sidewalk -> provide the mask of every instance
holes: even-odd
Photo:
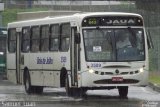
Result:
[[[150,78],[149,77],[149,82],[148,86],[152,88],[154,90],[158,92],[160,92],[160,72],[150,72],[149,76]],[[156,79],[156,83],[155,81]],[[153,79],[154,79],[154,80],[153,81]]]
[[[160,92],[160,86],[156,84],[149,82],[148,86],[152,88],[154,90],[158,92]]]

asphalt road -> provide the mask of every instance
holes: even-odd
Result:
[[[44,93],[41,95],[31,94],[33,95],[27,95],[24,90],[24,87],[20,85],[15,85],[11,83],[6,80],[1,80],[0,83],[0,107],[48,107],[160,107],[160,93],[157,92],[153,90],[149,87],[130,87],[129,89],[128,98],[124,99],[120,99],[118,94],[118,90],[117,89],[111,90],[91,90],[87,91],[87,97],[83,98],[77,98],[67,97],[65,93],[65,89],[63,88],[46,88],[44,89]]]

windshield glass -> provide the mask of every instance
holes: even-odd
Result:
[[[116,28],[110,29],[102,29],[99,28],[95,29],[85,29],[83,30],[84,40],[85,49],[86,59],[88,61],[128,61],[140,61],[145,59],[144,42],[144,36],[143,29],[134,28],[130,29],[132,28],[114,29]]]

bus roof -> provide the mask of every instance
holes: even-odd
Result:
[[[55,17],[49,16],[44,18],[31,20],[20,21],[9,23],[8,24],[8,28],[15,28],[20,27],[20,28],[24,26],[32,26],[41,25],[50,24],[59,23],[57,22],[62,23],[74,21],[78,22],[79,23],[76,23],[80,25],[82,20],[86,17],[93,16],[135,16],[143,18],[142,17],[142,16],[138,14],[133,13],[117,12],[91,12],[87,13],[87,12],[85,13],[77,13],[72,15],[60,16],[53,16]]]

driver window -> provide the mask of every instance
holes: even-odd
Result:
[[[129,37],[130,35],[128,31],[121,30],[117,30],[116,32],[115,30],[116,40],[116,46],[118,49],[128,47],[132,47]]]

